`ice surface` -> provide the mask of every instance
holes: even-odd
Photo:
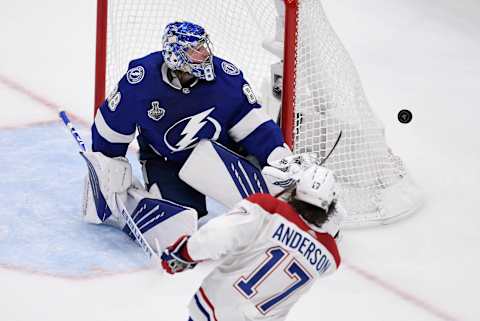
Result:
[[[0,130],[0,154],[9,156],[2,158],[0,200],[5,214],[0,217],[0,226],[4,227],[5,234],[0,232],[0,264],[58,276],[76,277],[91,276],[99,274],[137,270],[145,267],[146,261],[143,255],[124,233],[111,227],[86,224],[80,218],[83,177],[86,170],[75,143],[64,126],[59,122],[32,127]]]
[[[346,232],[340,246],[344,264],[338,273],[317,283],[309,294],[294,308],[288,320],[424,321],[437,320],[480,320],[478,293],[480,261],[480,220],[477,207],[480,176],[480,139],[478,94],[480,90],[480,7],[479,1],[375,0],[324,0],[327,14],[353,58],[360,73],[369,102],[385,125],[388,143],[405,162],[412,175],[425,192],[427,203],[418,214],[395,224],[378,228]],[[17,92],[0,80],[2,103],[0,117],[0,264],[0,321],[53,320],[89,321],[122,320],[186,320],[186,303],[211,265],[171,278],[147,268],[140,252],[122,234],[108,228],[81,224],[78,214],[84,166],[75,154],[76,146],[58,124],[31,124],[55,120],[55,113],[42,103]],[[92,118],[95,1],[68,1],[51,0],[44,2],[21,1],[0,3],[0,35],[4,46],[0,54],[0,76],[16,81],[36,94],[65,108],[87,122]],[[402,107],[413,111],[413,122],[407,125],[397,123],[396,114]]]

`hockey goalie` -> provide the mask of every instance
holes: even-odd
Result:
[[[191,153],[201,140],[215,141],[230,149],[243,150],[254,157],[260,166],[264,167],[283,157],[291,155],[291,151],[285,143],[279,126],[264,113],[242,71],[232,63],[213,55],[210,37],[202,26],[186,21],[175,21],[166,25],[162,40],[163,49],[130,62],[128,70],[108,97],[98,109],[92,129],[92,153],[85,153],[91,173],[86,185],[85,216],[89,222],[114,224],[132,235],[130,226],[125,227],[121,216],[123,204],[149,243],[157,241],[161,247],[172,240],[169,236],[161,240],[154,235],[165,235],[159,231],[169,230],[165,233],[191,233],[195,226],[195,215],[199,217],[207,215],[206,194],[179,175]],[[129,145],[136,136],[140,147],[139,156],[142,166],[145,189],[132,178],[130,165],[125,157]],[[192,178],[208,171],[208,159],[195,159],[195,170],[184,176]],[[182,228],[175,229],[167,225],[176,220],[187,221]],[[204,181],[202,185],[210,185],[212,189],[222,190],[220,186]],[[256,175],[256,182],[261,185],[260,175]],[[244,192],[243,197],[252,193],[251,189]]]

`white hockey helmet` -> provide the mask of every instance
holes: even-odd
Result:
[[[335,180],[333,172],[325,167],[315,165],[308,168],[301,176],[296,186],[295,198],[297,199],[321,208],[327,212],[332,202],[336,199]]]

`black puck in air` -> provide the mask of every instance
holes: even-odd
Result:
[[[398,116],[397,116],[400,123],[406,124],[412,121],[413,116],[412,112],[406,109],[403,109],[398,112]]]

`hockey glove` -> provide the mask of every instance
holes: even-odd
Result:
[[[173,274],[184,271],[188,269],[193,269],[196,265],[198,263],[192,260],[188,253],[187,247],[187,243],[189,236],[183,234],[176,242],[170,246],[163,252],[161,256],[162,263],[162,267],[168,274]]]
[[[272,195],[276,195],[279,193],[295,184],[305,169],[316,163],[316,157],[315,153],[303,153],[293,155],[274,161],[269,164],[271,166],[265,166],[262,170],[262,174]]]

